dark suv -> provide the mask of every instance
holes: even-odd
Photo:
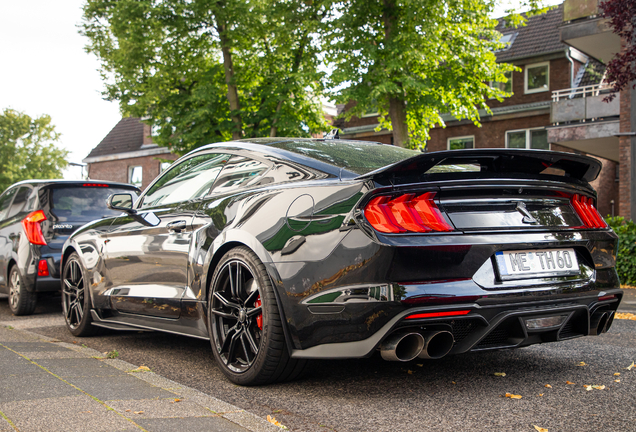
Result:
[[[114,193],[132,193],[135,197],[140,191],[135,186],[119,183],[100,181],[30,180],[14,184],[0,195],[0,293],[8,294],[10,310],[16,315],[27,315],[34,312],[38,292],[60,291],[60,255],[62,246],[69,235],[79,227],[93,220],[115,215],[120,213],[109,209],[106,204],[108,196]]]

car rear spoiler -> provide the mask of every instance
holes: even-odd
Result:
[[[602,167],[602,163],[593,158],[572,153],[557,152],[542,150],[508,149],[466,149],[424,153],[404,160],[357,177],[357,179],[390,177],[406,177],[421,176],[435,166],[440,165],[462,165],[471,164],[480,166],[480,172],[486,172],[494,175],[511,174],[539,175],[549,168],[563,171],[563,176],[588,182],[592,181],[597,178]]]

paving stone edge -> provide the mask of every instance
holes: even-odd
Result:
[[[214,412],[227,420],[254,432],[269,432],[280,431],[283,430],[262,418],[245,410],[199,391],[163,377],[151,371],[145,371],[131,372],[138,369],[138,366],[118,359],[103,359],[104,353],[90,348],[60,341],[56,339],[23,329],[11,328],[13,331],[20,332],[63,347],[90,357],[98,358],[113,367],[152,385],[173,393],[179,397],[185,397]],[[10,328],[10,322],[0,322],[2,326]]]

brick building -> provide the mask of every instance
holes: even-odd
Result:
[[[500,102],[493,99],[489,104],[492,114],[480,109],[481,127],[477,127],[469,120],[458,120],[447,114],[441,115],[447,127],[435,127],[430,132],[431,137],[426,146],[426,151],[473,148],[527,148],[586,153],[599,157],[604,167],[599,177],[593,184],[599,195],[598,208],[603,215],[618,211],[613,203],[618,201],[618,186],[616,182],[616,164],[619,158],[614,153],[592,152],[593,148],[577,148],[562,140],[549,139],[551,129],[554,125],[553,112],[553,93],[560,90],[576,88],[580,86],[598,86],[603,80],[604,65],[591,56],[561,41],[560,27],[563,23],[564,5],[560,6],[544,14],[528,18],[526,27],[506,28],[502,20],[496,29],[502,34],[501,41],[507,43],[506,47],[496,53],[498,61],[514,64],[521,70],[510,73],[508,83],[492,83],[514,94]],[[350,122],[339,121],[343,138],[371,140],[392,145],[392,133],[386,130],[374,131],[378,126],[377,114],[370,113],[362,118],[352,118]],[[348,108],[340,105],[340,113]],[[568,94],[568,98],[581,96]]]
[[[98,180],[109,180],[135,184],[143,190],[162,171],[170,164],[169,160],[174,160],[178,157],[171,153],[169,149],[152,143],[150,126],[141,122],[139,118],[127,117],[120,120],[117,124],[83,161],[87,166],[89,179]]]

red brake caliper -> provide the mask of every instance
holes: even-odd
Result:
[[[260,313],[256,318],[257,325],[260,330],[264,329],[263,328],[263,320],[262,313]],[[260,293],[255,302],[255,307],[260,307],[262,304],[260,296]]]

